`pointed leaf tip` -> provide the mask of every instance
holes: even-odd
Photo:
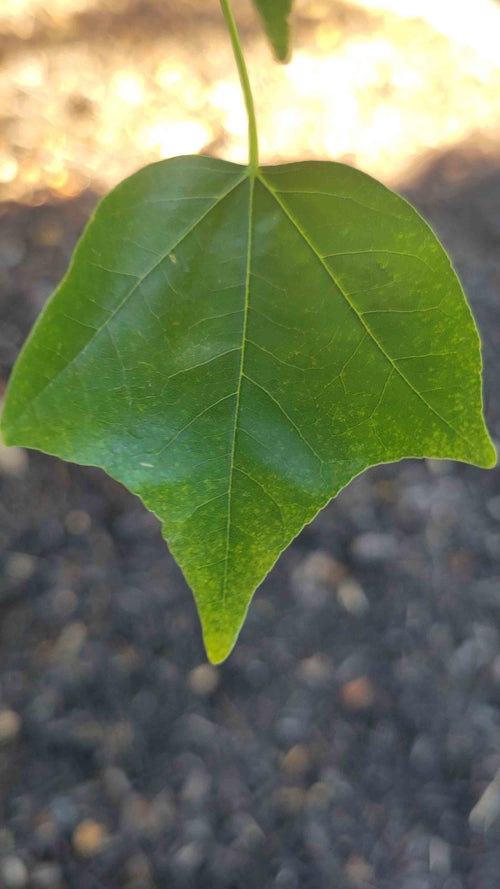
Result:
[[[210,663],[217,665],[225,661],[231,653],[237,640],[237,634],[217,635],[210,633],[203,633],[203,639],[207,657]]]
[[[288,61],[290,56],[290,34],[289,17],[291,13],[292,5],[292,0],[254,0],[254,3],[261,18],[264,28],[277,60],[284,63]]]

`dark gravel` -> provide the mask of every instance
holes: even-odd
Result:
[[[185,889],[364,889],[492,889],[499,884],[500,861],[500,475],[449,462],[407,462],[373,469],[352,483],[298,538],[257,593],[239,642],[229,661],[218,670],[206,665],[193,600],[160,537],[158,524],[132,496],[97,470],[69,466],[39,454],[8,452],[0,458],[0,667],[0,888],[5,889]],[[411,197],[436,226],[457,264],[485,339],[486,410],[491,430],[500,437],[500,400],[496,383],[500,340],[500,170],[454,155],[439,160],[414,187]],[[73,244],[96,198],[89,194],[73,202],[29,208],[7,205],[0,214],[0,371],[3,382],[30,324],[65,269]]]

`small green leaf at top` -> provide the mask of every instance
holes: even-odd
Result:
[[[261,169],[255,177],[248,168],[206,157],[180,157],[146,167],[121,184],[102,201],[78,245],[67,275],[48,303],[20,355],[8,388],[2,422],[5,443],[35,448],[78,463],[98,465],[133,491],[162,522],[164,535],[195,594],[209,659],[219,663],[231,652],[254,591],[284,549],[308,521],[357,474],[372,465],[408,457],[452,458],[490,468],[497,459],[482,418],[480,344],[471,313],[447,256],[429,227],[405,201],[362,172],[337,163],[307,162]]]
[[[270,43],[277,59],[282,62],[286,62],[290,55],[290,36],[289,17],[291,13],[292,5],[292,0],[253,0],[261,18]]]

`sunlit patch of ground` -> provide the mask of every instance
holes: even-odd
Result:
[[[204,152],[246,162],[246,123],[231,53],[216,0],[54,0],[11,0],[0,6],[0,198],[39,203],[49,191],[69,198],[89,186],[104,191],[145,163],[180,154]],[[349,4],[327,0],[297,0],[294,55],[288,67],[274,65],[248,0],[234,2],[242,28],[258,106],[263,163],[308,157],[346,160],[391,184],[401,183],[419,160],[436,150],[466,141],[485,152],[500,152],[500,6],[492,0],[458,3],[452,0],[357,0]]]

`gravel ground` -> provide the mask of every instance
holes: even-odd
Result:
[[[4,889],[185,889],[374,889],[493,889],[500,873],[500,475],[445,461],[407,462],[373,469],[356,480],[308,526],[282,558],[256,596],[237,647],[226,664],[217,669],[206,664],[193,599],[161,540],[158,524],[132,496],[97,470],[70,466],[39,454],[5,449],[0,454],[0,800],[0,886]],[[456,152],[440,158],[411,188],[412,199],[434,224],[457,263],[485,339],[486,409],[491,430],[500,438],[500,397],[496,383],[500,340],[500,165]],[[3,382],[28,328],[62,272],[95,198],[90,192],[73,201],[31,208],[5,204],[0,215],[0,377]]]

